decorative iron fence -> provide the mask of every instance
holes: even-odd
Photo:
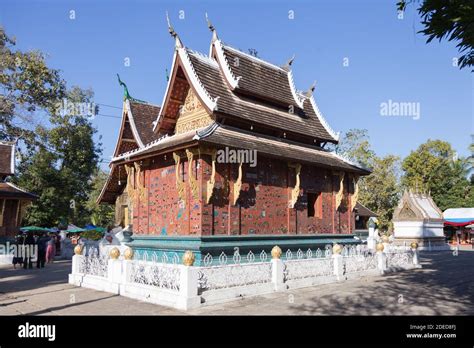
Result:
[[[144,260],[132,260],[128,282],[153,286],[164,289],[175,291],[179,291],[180,287],[180,270],[178,265],[148,261]]]
[[[282,252],[279,247],[274,247],[270,255],[265,251],[255,253],[251,251],[242,256],[237,249],[231,257],[223,251],[216,257],[208,254],[201,260],[201,266],[194,266],[195,256],[189,250],[183,258],[183,265],[175,254],[163,254],[159,260],[156,254],[149,255],[146,251],[132,259],[129,252],[124,254],[125,259],[117,258],[117,253],[111,253],[113,259],[101,257],[97,248],[89,248],[80,255],[73,256],[73,270],[69,277],[70,283],[103,291],[107,291],[138,299],[184,309],[193,308],[204,303],[215,303],[242,296],[254,295],[336,281],[343,281],[352,277],[374,274],[378,271],[382,274],[388,271],[420,267],[416,249],[410,250],[392,249],[388,252],[382,251],[375,253],[365,247],[347,246],[331,249],[302,250]]]
[[[93,247],[84,247],[84,256],[81,260],[79,264],[79,273],[101,277],[107,277],[108,273],[108,256],[101,256],[98,249]]]
[[[329,257],[323,257],[325,258],[306,259],[286,260],[284,263],[284,281],[315,277],[324,276],[329,276],[334,274],[334,262],[333,258]]]
[[[347,274],[377,269],[377,259],[376,254],[366,253],[361,254],[354,254],[343,257],[343,265],[344,269],[343,274]]]
[[[385,253],[387,266],[389,268],[405,268],[413,264],[413,253],[410,249],[405,251],[393,251]]]
[[[270,262],[259,262],[255,263],[249,263],[224,265],[205,267],[199,267],[198,272],[198,288],[201,292],[211,290],[236,287],[241,286],[255,284],[270,283],[272,275],[272,267]]]

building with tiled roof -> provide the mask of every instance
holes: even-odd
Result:
[[[116,224],[126,225],[133,224],[134,240],[131,245],[137,248],[151,249],[158,253],[164,253],[169,246],[199,247],[200,253],[212,242],[221,242],[223,247],[232,247],[244,240],[249,247],[262,248],[261,240],[274,236],[283,248],[299,239],[306,247],[320,245],[322,240],[351,242],[354,228],[354,210],[358,194],[357,180],[360,176],[370,174],[368,170],[326,149],[328,143],[337,144],[339,136],[329,125],[319,109],[313,95],[314,85],[305,92],[296,89],[291,70],[293,59],[281,67],[230,47],[220,40],[214,27],[209,24],[212,34],[208,56],[185,47],[173,27],[169,28],[175,44],[170,75],[161,107],[132,98],[123,82],[125,94],[121,125],[108,179],[98,200],[102,203],[116,204]],[[248,157],[235,160],[220,155],[239,152]],[[255,163],[248,160],[255,153]],[[268,245],[277,242],[269,238]]]
[[[15,143],[11,142],[0,142],[0,237],[5,236],[11,237],[18,233],[23,218],[26,212],[26,210],[37,197],[37,196],[11,183],[6,181],[6,177],[15,175]]]

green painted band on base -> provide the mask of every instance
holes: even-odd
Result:
[[[135,255],[139,258],[143,258],[146,252],[147,258],[151,260],[154,254],[158,261],[161,261],[165,254],[168,258],[169,262],[172,262],[171,258],[177,254],[180,262],[185,251],[190,250],[196,255],[195,265],[201,265],[204,258],[208,253],[215,258],[219,256],[222,252],[231,260],[235,251],[238,250],[243,260],[248,252],[252,250],[257,260],[259,255],[263,250],[269,256],[273,247],[277,245],[282,249],[284,254],[288,250],[295,254],[298,250],[305,252],[310,248],[314,253],[318,248],[323,250],[327,245],[331,246],[335,243],[347,245],[360,244],[360,240],[355,239],[353,234],[320,234],[316,235],[280,235],[236,236],[203,236],[199,237],[185,236],[166,236],[132,235],[132,242],[126,244],[135,250]]]

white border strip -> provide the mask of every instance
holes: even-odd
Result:
[[[12,187],[24,193],[31,194],[29,195],[38,196],[34,194],[33,194],[18,186],[17,186],[14,184],[10,182],[5,182],[8,186]]]
[[[347,158],[335,152],[331,151],[327,152],[333,155],[344,162],[360,169],[371,172],[371,171],[360,164],[350,160]]]
[[[216,49],[218,60],[221,66],[224,73],[226,79],[232,89],[238,88],[238,84],[241,77],[235,77],[226,58],[223,50],[223,46],[220,40],[218,39],[213,42],[214,46]]]
[[[195,71],[190,59],[185,48],[178,48],[178,54],[189,77],[191,81],[190,81],[193,86],[200,97],[208,108],[208,109],[212,111],[216,110],[217,106],[217,98],[212,98],[210,94],[207,91],[197,75],[196,71]]]
[[[288,76],[288,79],[291,91],[294,99],[299,108],[303,109],[304,99],[300,98],[297,94],[292,72],[291,70],[287,72]]]
[[[316,103],[313,95],[312,94],[309,98],[315,112],[319,120],[328,133],[337,141],[339,140],[339,133],[336,133],[329,125],[323,116],[318,107]]]
[[[141,139],[137,130],[131,110],[130,103],[128,99],[125,101],[127,109],[127,113],[129,120],[131,126],[132,132],[140,148],[142,148],[145,146],[144,145]]]

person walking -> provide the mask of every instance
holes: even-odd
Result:
[[[23,251],[23,245],[24,239],[23,235],[20,234],[15,237],[15,241],[14,243],[15,247],[12,263],[15,270],[18,263],[21,267],[23,263],[23,256],[24,258]]]
[[[46,259],[46,256],[47,244],[50,239],[45,235],[43,234],[39,236],[37,243],[38,249],[37,268],[44,268]]]
[[[26,269],[30,269],[33,267],[32,264],[32,259],[34,255],[34,250],[36,242],[32,231],[28,231],[26,238],[24,239],[23,246],[24,253],[23,268]]]
[[[46,263],[52,263],[56,254],[56,240],[55,236],[50,236],[50,238],[48,242],[47,241],[46,258]]]

